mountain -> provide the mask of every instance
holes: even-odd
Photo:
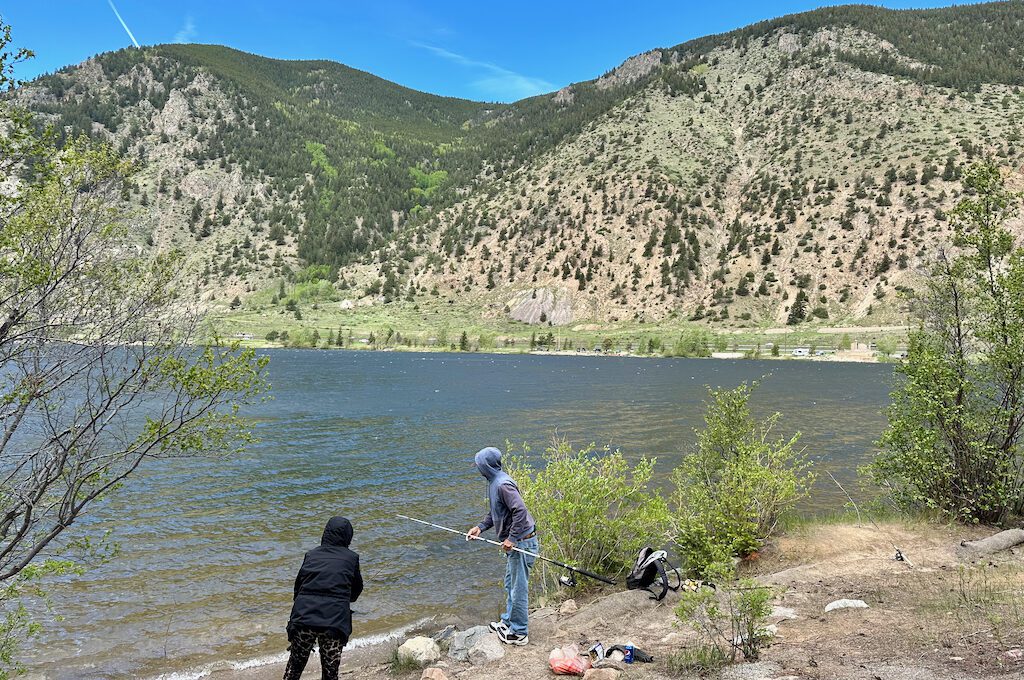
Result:
[[[320,298],[399,306],[440,298],[489,319],[554,325],[685,319],[739,326],[813,322],[882,323],[902,318],[900,293],[914,288],[920,266],[950,240],[945,214],[958,198],[958,176],[965,163],[991,155],[1019,181],[1021,123],[1024,119],[1024,2],[1003,2],[933,10],[891,11],[863,5],[820,9],[637,55],[599,78],[511,104],[487,104],[423,94],[333,62],[273,60],[214,45],[168,45],[107,53],[29,83],[15,94],[21,102],[69,134],[83,133],[109,140],[139,162],[140,172],[124,198],[135,208],[142,243],[189,252],[196,292],[215,305],[263,291],[287,295],[281,282],[316,282]]]

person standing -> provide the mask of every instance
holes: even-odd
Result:
[[[354,531],[349,520],[339,515],[329,519],[323,534],[320,546],[306,553],[294,585],[294,601],[287,627],[290,655],[285,669],[284,680],[300,680],[314,645],[318,644],[323,680],[338,680],[342,650],[352,634],[351,603],[357,600],[363,589],[358,554],[349,549]]]
[[[466,534],[467,540],[478,537],[481,533],[493,527],[505,553],[506,567],[504,582],[507,597],[506,608],[499,621],[490,624],[490,628],[496,632],[503,643],[515,645],[526,645],[528,641],[528,578],[535,560],[533,556],[514,551],[514,547],[536,554],[540,549],[535,523],[525,504],[519,489],[514,480],[501,469],[502,452],[496,448],[488,447],[479,451],[473,459],[478,470],[488,483],[489,512],[478,525],[471,528]]]

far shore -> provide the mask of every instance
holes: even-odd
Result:
[[[391,352],[466,355],[487,355],[585,357],[651,359],[688,359],[801,361],[855,363],[891,363],[901,360],[901,356],[884,356],[874,350],[827,350],[813,355],[807,347],[807,354],[794,354],[791,349],[772,356],[770,348],[766,351],[715,351],[703,356],[693,356],[669,354],[643,354],[631,351],[555,350],[512,347],[500,347],[464,350],[433,346],[397,346],[375,347],[366,345],[317,347],[295,346],[274,342],[243,338],[230,338],[245,347],[257,349],[295,349],[317,351]]]

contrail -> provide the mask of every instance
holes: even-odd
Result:
[[[129,28],[126,23],[121,16],[114,4],[112,0],[108,0],[108,3],[117,18],[129,36],[133,43],[136,48],[139,48],[140,46]]]

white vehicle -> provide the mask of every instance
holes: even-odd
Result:
[[[797,348],[792,351],[792,356],[797,357],[806,357],[810,356],[810,352],[809,348]]]

